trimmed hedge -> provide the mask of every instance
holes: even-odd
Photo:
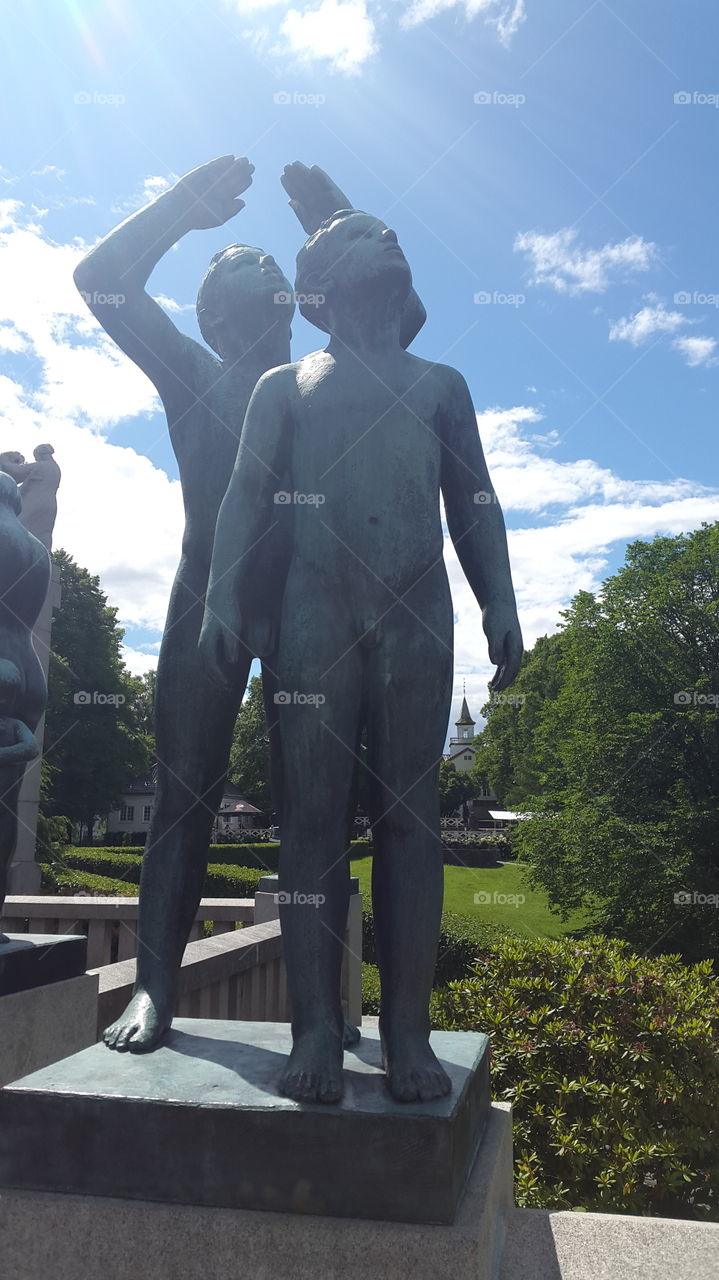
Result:
[[[627,944],[603,938],[535,940],[509,933],[483,945],[472,976],[433,994],[432,1025],[440,1029],[481,1030],[491,1037],[493,1097],[513,1103],[516,1197],[522,1206],[706,1219],[719,1218],[719,983],[709,962],[687,967],[675,956],[644,957],[633,953]]]
[[[127,850],[113,849],[74,849],[67,849],[63,858],[50,866],[44,867],[45,885],[49,892],[57,892],[59,887],[74,884],[99,893],[121,893],[126,896],[135,896],[138,892],[142,860],[141,854]],[[202,892],[202,897],[253,897],[265,872],[253,867],[245,867],[228,864],[209,864]],[[109,888],[94,884],[101,879],[105,885],[122,886]]]
[[[137,885],[126,880],[119,880],[74,869],[60,869],[56,864],[52,866],[45,864],[41,866],[43,890],[50,894],[61,893],[64,888],[72,894],[86,893],[93,896],[103,895],[112,896],[137,896]]]
[[[482,947],[498,940],[507,931],[503,926],[482,923],[475,919],[446,911],[442,917],[434,984],[435,988],[471,975],[475,963]],[[363,909],[363,926],[362,953],[364,961],[371,966],[376,966],[377,962],[373,915],[370,908]]]

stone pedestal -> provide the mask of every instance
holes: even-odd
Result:
[[[96,1039],[98,988],[98,975],[84,975],[0,997],[0,1087],[92,1045]]]
[[[82,935],[58,934],[35,934],[7,933],[5,942],[0,942],[0,997],[55,983],[83,975],[86,967],[87,939]]]
[[[0,943],[0,1087],[92,1045],[96,1038],[98,979],[85,974],[86,942],[85,936],[34,934],[8,934],[8,941]]]
[[[230,1280],[371,1280],[496,1280],[512,1192],[511,1116],[507,1104],[493,1104],[481,1148],[463,1201],[452,1226],[436,1226],[196,1207],[63,1194],[8,1190],[0,1194],[0,1240],[3,1266],[8,1275],[28,1280],[127,1280],[128,1275],[151,1276],[153,1280]],[[188,1150],[183,1158],[199,1168],[205,1153]],[[253,1153],[237,1153],[238,1171],[253,1161]]]
[[[373,1028],[345,1058],[345,1093],[341,1105],[303,1105],[276,1095],[277,1081],[292,1046],[288,1024],[175,1019],[167,1043],[150,1055],[116,1054],[99,1044],[14,1083],[0,1092],[0,1186],[242,1209],[424,1223],[452,1223],[464,1192],[490,1113],[487,1037],[471,1032],[432,1032],[432,1045],[453,1081],[451,1095],[428,1104],[398,1104],[390,1097],[381,1068],[379,1036]]]
[[[362,897],[359,887],[359,878],[352,876],[350,880],[350,894],[347,924],[344,940],[344,951],[341,981],[341,990],[343,1010],[346,1020],[356,1026],[360,1026],[362,1022]],[[255,898],[254,924],[260,924],[279,919],[278,875],[267,875],[262,877]],[[288,1019],[292,1017],[288,1006]]]

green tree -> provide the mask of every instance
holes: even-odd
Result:
[[[250,680],[245,698],[240,709],[235,726],[229,764],[229,776],[240,788],[244,797],[261,810],[268,813],[272,808],[269,762],[269,736],[265,717],[261,676],[255,676]]]
[[[486,780],[502,805],[509,809],[521,809],[526,798],[542,794],[545,786],[537,755],[536,744],[537,729],[545,704],[557,695],[562,679],[561,657],[564,635],[559,633],[539,638],[531,651],[525,653],[518,678],[508,692],[490,698],[481,711],[487,723],[474,740],[476,755],[472,772],[477,790],[481,790],[481,783]]]
[[[719,527],[719,523],[688,534],[631,544],[624,567],[605,583],[599,597],[579,595],[565,616],[561,642],[560,681],[554,696],[546,700],[536,722],[532,763],[539,786],[527,804],[534,816],[519,826],[517,846],[530,861],[533,881],[546,889],[553,905],[565,912],[581,905],[593,907],[600,927],[645,948],[676,951],[691,959],[719,958]]]
[[[116,625],[116,610],[109,606],[98,580],[61,549],[52,556],[59,569],[62,592],[61,608],[54,614],[45,737],[46,774],[45,819],[60,814],[91,833],[94,822],[117,804],[130,777],[148,767],[150,747],[136,703],[139,682],[130,676],[121,658],[122,629]]]
[[[440,813],[442,817],[452,816],[462,804],[475,793],[475,780],[470,771],[464,772],[458,771],[450,761],[444,760],[440,763],[439,777]]]

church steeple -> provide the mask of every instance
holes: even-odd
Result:
[[[474,726],[476,722],[472,718],[470,714],[465,696],[463,700],[459,719],[455,723],[458,729],[461,726]],[[460,737],[467,736],[459,734]]]

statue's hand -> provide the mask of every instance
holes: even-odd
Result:
[[[207,610],[198,643],[202,664],[214,682],[226,688],[232,685],[235,671],[241,652],[244,648],[236,631],[216,614]]]
[[[317,166],[308,167],[301,162],[297,161],[286,166],[281,177],[282,186],[290,197],[289,203],[305,231],[309,235],[313,234],[323,221],[339,210],[353,207],[349,199],[322,169]]]
[[[523,650],[522,636],[514,603],[490,602],[482,611],[483,627],[488,643],[490,661],[496,665],[497,669],[490,683],[490,688],[495,694],[512,684],[519,672]]]
[[[204,164],[184,175],[175,185],[173,192],[182,203],[184,216],[189,229],[206,229],[223,225],[244,207],[245,202],[237,197],[251,185],[254,167],[245,157],[237,159],[230,154]]]

